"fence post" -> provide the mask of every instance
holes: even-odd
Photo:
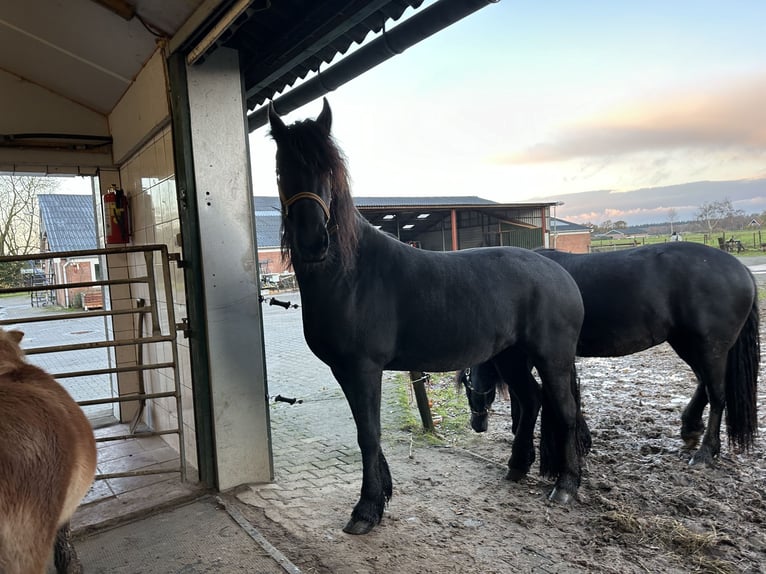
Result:
[[[418,408],[423,426],[426,431],[435,431],[425,385],[430,376],[428,374],[418,371],[410,371],[409,374],[413,388]]]

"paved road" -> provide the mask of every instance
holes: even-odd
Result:
[[[104,318],[98,316],[75,319],[66,317],[67,312],[47,306],[31,306],[29,295],[15,295],[10,297],[0,298],[0,319],[8,320],[45,315],[59,315],[63,317],[49,322],[25,323],[17,323],[5,325],[5,329],[17,329],[26,333],[21,345],[25,349],[99,341],[105,340],[105,327]],[[86,349],[83,350],[28,356],[29,361],[53,374],[58,373],[108,368],[109,363],[109,349]],[[90,375],[76,378],[59,378],[59,382],[64,386],[77,401],[110,398],[112,394],[112,385],[109,375]],[[85,413],[92,419],[113,415],[113,405],[85,406]]]

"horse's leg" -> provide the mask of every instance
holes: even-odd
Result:
[[[725,404],[725,382],[726,354],[722,357],[710,356],[704,359],[705,365],[700,368],[699,377],[704,383],[709,404],[708,424],[700,447],[690,460],[690,465],[702,464],[711,465],[714,459],[720,452],[720,430]]]
[[[508,462],[509,469],[506,478],[514,481],[518,481],[528,474],[530,468],[535,459],[533,439],[535,426],[540,408],[540,389],[536,379],[532,376],[525,356],[516,355],[509,359],[502,357],[496,359],[496,365],[504,380],[508,382],[509,390],[512,396],[513,429],[514,437],[511,456]]]
[[[54,549],[54,563],[57,574],[81,574],[83,569],[72,542],[71,530],[69,521],[57,531]]]
[[[575,497],[580,484],[581,466],[579,451],[585,447],[578,449],[578,421],[580,417],[580,410],[573,385],[577,384],[573,364],[566,368],[537,365],[538,372],[542,380],[542,389],[543,399],[541,429],[541,473],[557,477],[556,483],[549,497],[551,501],[567,504]]]
[[[702,419],[704,410],[708,403],[708,399],[705,382],[700,369],[704,368],[703,364],[704,358],[712,352],[704,342],[687,334],[670,337],[667,341],[681,359],[687,363],[694,373],[697,380],[697,385],[691,399],[683,411],[681,417],[681,437],[687,448],[692,449],[696,447],[705,430],[705,426]]]
[[[708,398],[704,383],[698,378],[698,384],[691,399],[683,411],[681,417],[682,422],[681,431],[681,437],[687,448],[691,449],[696,448],[705,430],[705,426],[702,420],[702,416],[705,408],[708,403]]]
[[[357,429],[357,438],[363,461],[363,475],[360,499],[352,512],[351,518],[343,530],[351,534],[365,534],[372,530],[381,520],[386,503],[392,495],[392,482],[387,462],[383,454],[380,443],[380,415],[382,370],[375,368],[369,369],[340,367],[331,369],[344,392],[353,414]]]

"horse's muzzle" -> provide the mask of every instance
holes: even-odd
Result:
[[[320,263],[324,261],[327,256],[329,247],[329,239],[327,231],[323,229],[321,233],[314,234],[308,242],[305,238],[299,238],[296,245],[298,254],[301,262],[306,263]]]
[[[478,433],[486,432],[488,428],[488,414],[472,414],[470,421],[471,426],[474,431]]]

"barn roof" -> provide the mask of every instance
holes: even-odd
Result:
[[[551,217],[551,230],[555,229],[556,233],[577,233],[590,232],[590,228],[586,226],[562,219]]]
[[[490,211],[496,213],[511,209],[529,209],[555,205],[555,202],[513,203],[499,203],[476,196],[395,196],[373,197],[354,196],[353,199],[356,206],[373,225],[381,225],[388,216],[388,212],[396,212],[400,226],[415,222],[426,214],[430,214],[430,221],[449,214],[453,209]],[[280,246],[281,212],[280,199],[276,196],[254,196],[256,224],[257,242],[259,249]],[[573,226],[578,225],[570,222],[563,222]]]
[[[89,195],[51,194],[38,194],[41,223],[41,236],[46,234],[48,243],[48,251],[53,252],[93,249],[98,248],[94,220],[94,212],[93,197]]]

